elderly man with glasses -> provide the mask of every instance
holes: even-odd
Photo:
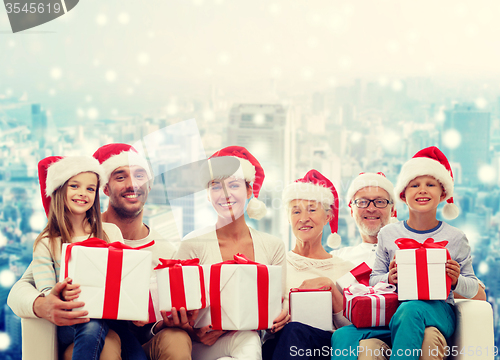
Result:
[[[391,221],[391,217],[397,222],[393,195],[394,189],[392,183],[387,179],[383,173],[362,173],[354,179],[351,183],[347,193],[347,202],[351,210],[351,216],[353,217],[361,235],[362,243],[356,246],[346,247],[332,251],[332,254],[349,261],[356,265],[365,262],[368,266],[373,267],[377,245],[377,237],[380,229]]]

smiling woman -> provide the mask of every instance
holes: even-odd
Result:
[[[265,215],[265,205],[257,199],[264,179],[264,172],[259,162],[247,149],[237,146],[231,146],[218,151],[209,158],[200,171],[200,180],[207,189],[208,198],[218,215],[215,226],[188,234],[181,244],[177,254],[180,259],[200,258],[200,264],[213,264],[232,259],[235,254],[240,253],[253,261],[267,265],[278,265],[284,267],[285,259],[284,243],[278,238],[248,227],[244,215],[247,200],[254,196],[248,203],[246,211],[249,217],[259,219]],[[200,329],[192,329],[193,347],[192,358],[203,360],[218,359],[227,356],[242,360],[261,360],[261,343],[258,333],[254,331],[211,331],[210,326],[206,326]],[[274,321],[270,332],[275,332],[281,329],[290,318],[284,309]],[[282,287],[284,291],[285,269],[282,267]]]
[[[304,177],[285,187],[282,198],[296,242],[294,249],[287,254],[287,279],[286,286],[287,290],[294,288],[311,289],[329,288],[332,294],[332,318],[334,330],[350,323],[342,316],[343,304],[343,299],[335,284],[336,280],[353,268],[353,264],[330,254],[323,247],[321,241],[324,227],[329,223],[333,237],[337,237],[339,204],[337,192],[331,181],[316,170],[310,170]],[[277,333],[275,338],[269,340],[264,344],[263,355],[264,360],[293,359],[297,357],[291,349],[308,349],[323,356],[322,358],[329,359],[329,352],[324,353],[320,350],[330,347],[331,332],[317,328],[298,322],[291,322],[284,327],[282,331]],[[288,290],[285,297],[288,305]]]

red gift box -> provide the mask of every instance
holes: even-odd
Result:
[[[446,241],[435,243],[433,238],[426,239],[422,244],[413,239],[405,238],[401,238],[394,241],[400,250],[396,250],[396,262],[398,265],[398,292],[400,300],[446,300],[451,289],[451,279],[446,272],[446,263],[447,259],[451,259],[449,252],[445,247],[448,242]]]
[[[354,284],[361,284],[369,286],[369,282],[370,276],[372,269],[364,262],[363,262],[354,268],[348,273],[337,279],[336,284],[338,290],[342,293],[344,289]]]
[[[398,296],[395,292],[396,286],[394,285],[381,282],[372,287],[359,284],[352,285],[344,291],[344,316],[358,328],[369,327],[385,326],[389,325],[390,320],[396,311],[399,305]]]

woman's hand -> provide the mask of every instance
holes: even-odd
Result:
[[[191,334],[192,339],[199,342],[203,343],[205,345],[210,346],[214,344],[218,339],[220,337],[226,333],[228,331],[220,330],[212,330],[212,325],[207,325],[207,326],[197,329],[193,329],[193,332]]]
[[[268,330],[272,333],[275,333],[279,331],[288,323],[290,319],[290,315],[289,315],[287,310],[286,309],[282,309],[282,310],[278,316],[278,317],[273,320],[273,324],[270,330]]]
[[[310,279],[303,281],[303,282],[299,287],[299,288],[306,289],[321,289],[329,287],[332,290],[335,286],[331,279],[327,277],[318,277],[316,278]]]
[[[61,292],[62,299],[65,301],[70,301],[78,298],[81,291],[80,286],[79,284],[72,284],[72,280],[71,278],[67,278],[63,281],[67,284],[66,285]]]
[[[395,285],[397,284],[397,265],[395,261],[395,259],[393,259],[390,263],[389,267],[388,282]]]

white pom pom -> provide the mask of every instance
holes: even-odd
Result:
[[[454,219],[458,216],[460,212],[458,207],[453,203],[446,203],[443,208],[442,210],[442,214],[446,219],[450,220]]]
[[[329,235],[327,239],[327,244],[330,248],[334,249],[339,248],[341,243],[341,239],[340,235],[337,234],[339,233],[333,233]]]
[[[247,208],[247,213],[250,218],[258,220],[262,219],[266,214],[267,213],[267,209],[265,203],[261,201],[256,198],[252,198],[248,203]]]
[[[389,222],[390,224],[399,222],[400,221],[396,218],[398,217],[395,217],[391,216]]]

